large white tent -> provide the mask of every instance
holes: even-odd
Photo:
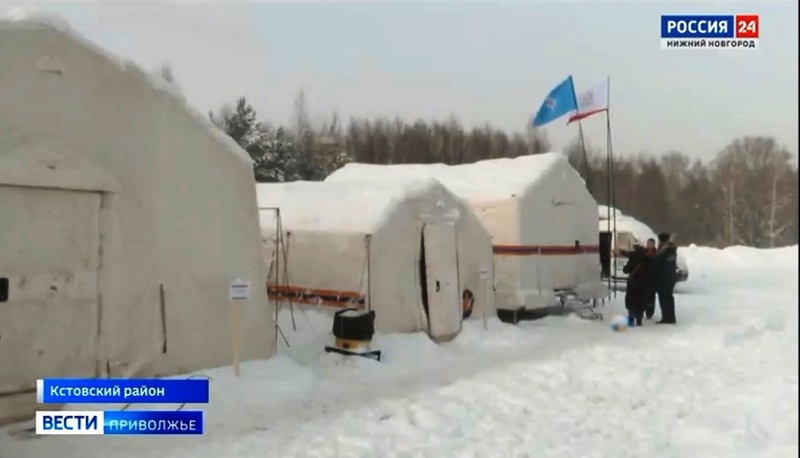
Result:
[[[573,169],[564,155],[559,153],[548,153],[538,155],[488,160],[462,165],[424,164],[379,165],[351,163],[332,173],[325,181],[330,182],[370,179],[378,180],[402,176],[433,177],[458,196],[466,200],[491,237],[495,256],[497,308],[511,310],[522,308],[535,309],[552,306],[557,295],[568,292],[590,300],[603,297],[608,293],[601,282],[597,229],[597,205],[578,173]]]
[[[265,292],[266,269],[262,257],[252,165],[246,153],[165,86],[161,86],[143,70],[107,54],[70,31],[67,26],[35,19],[28,21],[0,21],[0,284],[0,421],[34,412],[36,379],[51,377],[142,377],[178,374],[230,364],[229,285],[238,278],[252,283],[249,299],[241,300],[241,359],[271,357],[276,345],[271,311]]]
[[[492,278],[492,251],[488,236],[480,224],[461,202],[434,179],[405,179],[380,182],[294,182],[257,185],[262,234],[266,259],[270,267],[270,298],[282,302],[317,305],[328,311],[349,307],[373,309],[376,313],[376,330],[382,332],[404,332],[425,331],[435,340],[448,340],[460,332],[463,314],[462,298],[466,289],[474,296],[474,317],[493,309]],[[487,271],[486,278],[480,278],[483,268]]]

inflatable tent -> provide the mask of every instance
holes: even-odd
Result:
[[[426,332],[436,341],[449,340],[459,332],[464,315],[478,316],[494,309],[494,297],[492,293],[492,253],[488,235],[463,203],[434,179],[404,179],[379,182],[294,182],[257,185],[264,250],[270,269],[268,290],[272,299],[285,303],[317,305],[320,309],[332,312],[342,308],[367,308],[376,311],[375,329],[380,332]]]
[[[117,59],[71,32],[67,25],[36,20],[0,22],[0,284],[0,421],[34,414],[36,379],[51,377],[144,377],[174,375],[231,364],[228,289],[236,278],[262,286],[265,280],[251,158],[163,83],[134,65]],[[277,350],[271,311],[264,288],[253,287],[249,298],[241,301],[241,359],[267,358]]]
[[[584,299],[595,299],[607,296],[607,291],[601,281],[598,240],[596,229],[597,205],[578,173],[573,169],[564,155],[559,153],[548,153],[539,155],[487,160],[464,165],[424,164],[379,165],[351,163],[332,173],[325,181],[338,182],[368,178],[379,180],[401,176],[426,176],[435,178],[455,194],[466,201],[490,235],[495,256],[496,308],[505,310],[534,309],[552,306],[558,295],[575,294]]]

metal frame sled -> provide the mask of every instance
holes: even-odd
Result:
[[[559,291],[558,298],[562,308],[563,309],[568,309],[567,305],[577,303],[578,305],[574,307],[569,307],[569,311],[573,312],[581,318],[584,319],[596,321],[602,321],[604,318],[603,313],[597,310],[598,306],[598,301],[594,298],[589,299],[580,297],[572,290]]]
[[[346,356],[358,356],[366,358],[375,360],[379,362],[381,361],[381,350],[373,350],[360,352],[358,351],[349,350],[332,346],[325,346],[325,351],[328,353],[337,353]]]

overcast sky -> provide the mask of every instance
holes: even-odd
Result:
[[[486,122],[508,130],[523,131],[549,90],[571,73],[579,89],[611,76],[611,119],[615,152],[662,152],[676,149],[696,158],[709,159],[737,135],[771,134],[797,154],[798,143],[798,1],[613,2],[529,1],[484,3],[442,0],[425,2],[274,3],[154,2],[36,3],[36,9],[58,12],[77,30],[106,48],[151,69],[168,60],[188,100],[203,112],[245,95],[263,117],[277,124],[290,120],[293,98],[301,87],[306,91],[312,111],[321,116],[335,109],[343,116],[399,115],[409,120],[441,118],[454,114],[468,126]],[[663,50],[659,48],[660,14],[760,14],[761,38],[758,50]],[[544,128],[557,150],[574,138],[578,129],[559,120]],[[599,147],[605,145],[605,118],[597,116],[584,122],[589,142]],[[31,6],[35,3],[0,0],[0,6]]]

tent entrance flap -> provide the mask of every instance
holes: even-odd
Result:
[[[3,204],[0,219],[0,277],[8,279],[6,300],[0,303],[0,367],[12,370],[0,370],[0,395],[13,393],[35,388],[36,379],[47,377],[93,377],[97,375],[96,352],[98,344],[98,276],[100,249],[100,223],[101,194],[97,193],[5,186],[0,185],[0,200]]]
[[[599,234],[599,250],[602,273],[602,277],[608,277],[611,272],[611,243],[612,241],[611,232],[605,231],[601,231]]]
[[[457,262],[457,251],[456,228],[454,224],[445,223],[425,224],[422,235],[423,245],[422,255],[425,265],[425,276],[421,278],[427,294],[427,311],[430,337],[435,338],[452,336],[460,331],[463,315],[460,298]]]

